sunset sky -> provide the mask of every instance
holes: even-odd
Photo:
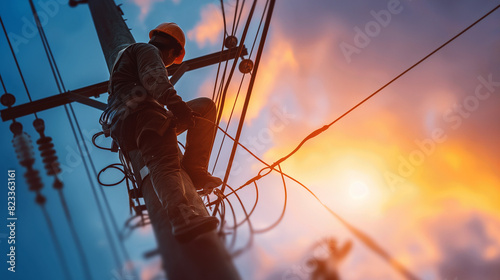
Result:
[[[497,10],[464,34],[303,146],[300,150],[281,165],[283,171],[305,184],[333,211],[370,237],[421,280],[494,280],[500,275],[500,67],[500,10]],[[275,9],[240,142],[270,164],[289,153],[310,133],[335,119],[498,5],[499,0],[457,1],[378,0],[324,1],[277,0]],[[403,279],[390,265],[366,247],[303,188],[290,180],[286,180],[288,200],[284,220],[273,230],[256,236],[252,247],[233,260],[243,279],[307,279],[312,271],[306,262],[317,255],[313,245],[330,236],[341,242],[353,241],[352,250],[339,265],[339,275],[346,280]],[[85,170],[63,108],[59,107],[38,113],[46,122],[46,134],[53,138],[63,169],[61,176],[70,210],[91,263],[94,279],[120,279],[110,249]],[[45,15],[44,28],[67,89],[72,90],[107,80],[109,75],[87,5],[70,8],[64,0],[37,0],[34,5]],[[17,162],[8,121],[0,124],[2,135],[2,178],[6,182],[8,168],[17,172],[17,273],[6,272],[7,232],[5,225],[0,231],[1,279],[64,279],[44,218],[21,176],[26,171]],[[187,35],[186,59],[220,51],[224,29],[220,1],[156,0],[123,0],[121,8],[137,42],[147,42],[149,30],[164,21],[177,22]],[[32,97],[35,101],[58,93],[27,1],[1,1],[0,14],[6,26]],[[252,218],[253,226],[260,229],[272,224],[279,216],[284,200],[282,180],[277,172],[259,180],[259,203]],[[46,204],[76,279],[84,279],[56,191],[51,187],[53,179],[44,175]],[[124,242],[143,280],[153,279],[159,270],[159,258],[144,259],[142,254],[156,247],[151,227],[135,230]],[[217,65],[185,74],[175,87],[185,101],[200,96],[212,97]],[[4,35],[0,36],[1,74],[8,92],[16,96],[16,105],[25,104],[28,99]],[[228,184],[237,188],[265,167],[242,150],[237,154]],[[129,216],[126,188],[124,184],[104,190],[120,229]],[[99,110],[74,103],[74,109],[87,140],[99,129]],[[91,147],[90,154],[98,170],[119,160],[116,155]],[[241,78],[237,72],[230,85],[221,126],[226,126]],[[235,134],[250,77],[246,77],[228,131]],[[259,1],[245,44],[250,51],[265,1]],[[214,174],[223,177],[233,142],[226,140]],[[251,208],[255,199],[254,187],[250,186],[239,192],[247,208]],[[18,118],[33,141],[39,138],[32,126],[33,116]],[[244,247],[249,237],[248,227],[242,226],[238,232],[235,250]],[[236,0],[224,1],[228,29],[232,26]],[[236,35],[240,39],[251,3],[246,1]],[[214,147],[211,170],[222,138],[220,134]],[[37,151],[36,168],[44,173],[42,162]],[[120,176],[111,172],[105,179],[109,182]],[[5,187],[0,193],[0,201],[7,201]],[[239,220],[243,219],[242,210],[237,210]],[[98,100],[106,102],[106,93]],[[5,208],[0,217],[5,222]]]

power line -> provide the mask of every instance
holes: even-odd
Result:
[[[13,57],[19,73],[26,92],[28,97],[29,101],[32,102],[31,94],[30,93],[27,86],[18,61],[16,55],[14,51],[9,37],[2,19],[0,15],[0,22],[7,41]],[[36,113],[35,111],[34,115],[36,119],[38,118]],[[3,84],[3,79],[2,81],[2,86]],[[4,88],[5,90],[5,85]]]
[[[241,90],[242,85],[246,75],[245,73],[242,77],[238,90],[236,94],[235,100],[234,100],[230,115],[227,122],[225,130],[222,131],[228,132],[227,131],[228,129],[232,119],[233,115]],[[224,134],[220,146],[219,144],[219,149],[216,157],[212,171],[213,174],[214,172],[216,167],[220,156],[222,151],[223,146],[226,138],[226,134]]]
[[[244,44],[240,42],[240,46],[238,48],[238,54],[234,60],[233,64],[228,77],[226,84],[222,93],[222,96],[220,100],[220,104],[218,107],[219,112],[218,115],[216,123],[219,124],[222,114],[224,106],[224,103],[229,86],[231,80],[233,75],[239,58],[242,52]],[[256,6],[257,0],[254,0],[253,4],[250,10],[249,16],[246,23],[241,39],[241,42],[244,42],[246,38],[246,35],[248,31],[254,11]]]
[[[235,36],[236,31],[235,29],[236,25],[236,21],[238,12],[239,0],[236,0],[235,10],[234,13],[234,17],[232,27],[231,35],[234,36]]]
[[[1,73],[0,75],[0,80],[5,94],[6,92],[7,94],[7,92],[3,79]]]
[[[232,149],[221,189],[222,193],[223,193],[229,177],[238,144],[241,134],[249,104],[259,65],[260,65],[260,61],[267,36],[273,12],[276,0],[271,0],[267,13],[266,20],[260,42],[255,61],[255,65],[251,77],[248,88],[247,93],[244,104],[235,138],[235,142]],[[221,222],[221,228],[224,223],[223,219]],[[254,5],[252,8],[256,7],[254,1]],[[216,204],[215,208],[217,209],[218,205]]]
[[[227,35],[226,18],[225,14],[225,10],[223,0],[220,0],[221,5],[221,9],[223,18],[224,34],[224,36]]]
[[[355,236],[366,246],[388,262],[393,268],[404,275],[408,279],[417,279],[415,276],[396,260],[370,237],[346,221],[320,200],[318,196],[315,193],[302,183],[293,177],[284,173],[281,169],[280,165],[278,165],[279,170],[272,169],[280,174],[283,182],[286,197],[286,188],[285,177],[295,182],[311,194],[330,214],[338,220]],[[285,201],[281,216],[272,226],[261,230],[252,230],[251,234],[256,233],[262,233],[276,227],[283,218],[285,213],[287,201],[285,196]],[[231,192],[219,198],[222,199],[227,199],[228,195],[235,194],[245,186],[242,186],[237,189],[230,188]],[[255,158],[269,167],[271,166],[254,154],[251,153]],[[253,211],[253,208],[250,214],[245,214],[245,219],[239,225],[248,220]],[[240,143],[238,144],[248,151],[249,150]],[[256,181],[254,181],[256,188],[257,189]],[[254,206],[255,209],[257,201]],[[234,140],[231,136],[230,138]]]
[[[47,211],[44,205],[40,205],[48,226],[51,237],[54,243],[55,248],[56,250],[56,254],[59,260],[62,264],[62,266],[63,272],[67,280],[68,279],[72,279],[71,275],[69,271],[69,268],[64,257],[63,251],[57,237],[53,224]]]
[[[32,0],[29,0],[32,12],[34,16],[43,45],[46,54],[58,89],[60,93],[66,90],[61,75],[59,71],[52,52],[44,31],[39,19],[38,14],[35,8]],[[75,128],[71,119],[67,106],[65,104],[65,111],[67,116],[80,153],[82,157],[87,174],[91,184],[98,207],[101,208],[100,202],[97,197],[95,191],[95,187],[91,179],[86,160],[80,146],[79,143]],[[108,238],[117,266],[120,267],[120,263],[116,249],[114,248],[114,244],[106,222],[103,220],[106,234]],[[85,257],[84,252],[80,250],[80,255],[82,259],[84,270],[87,274],[90,274],[89,269],[84,267],[88,266]],[[82,140],[85,141],[72,106],[70,104],[70,108],[72,112]],[[71,220],[69,216],[66,216],[68,220],[69,226]],[[77,240],[78,236],[74,235],[74,239]],[[83,250],[82,248],[77,246],[77,249]],[[85,142],[84,142],[85,148],[86,148]],[[94,167],[94,173],[96,173]],[[90,275],[86,276],[90,278]],[[88,155],[88,150],[86,150]],[[90,155],[89,158],[91,160]]]
[[[280,165],[278,165],[278,170],[270,165],[253,153],[246,147],[242,144],[238,142],[226,132],[222,128],[218,127],[227,136],[255,158],[266,166],[272,171],[278,172],[281,176],[285,192],[285,200],[282,212],[277,222],[266,228],[261,230],[255,230],[251,227],[251,235],[268,231],[277,226],[284,216],[286,210],[287,200],[286,196],[287,196],[285,177],[293,181],[309,192],[329,213],[337,219],[355,236],[370,249],[387,261],[393,268],[402,274],[408,279],[417,279],[416,277],[397,261],[371,238],[366,234],[352,225],[342,218],[330,208],[320,200],[318,196],[302,183],[293,177],[283,172]],[[223,208],[225,199],[229,202],[228,197],[234,194],[241,204],[245,214],[245,219],[234,226],[237,227],[248,221],[250,224],[250,217],[256,207],[258,199],[258,188],[255,179],[253,182],[256,188],[257,193],[256,197],[256,201],[250,213],[247,213],[245,208],[241,200],[237,194],[237,192],[247,186],[246,184],[234,189],[228,185],[228,188],[232,191],[229,193],[224,195],[220,189],[218,192],[218,200],[208,204],[208,206],[220,202]],[[210,122],[210,121],[199,117],[198,119]],[[217,213],[217,209],[215,209],[213,214]],[[224,218],[224,213],[220,215]],[[238,252],[241,253],[243,249]]]
[[[241,80],[236,96],[235,101],[234,101],[228,121],[226,125],[226,129],[223,131],[227,132],[237,103],[240,93],[241,88],[245,77],[246,77],[246,73],[244,73]],[[269,0],[267,0],[260,20],[254,40],[252,46],[251,50],[249,54],[249,57],[251,57],[254,49],[254,47],[257,41],[258,35],[260,32],[261,27],[269,2]],[[219,148],[212,171],[212,173],[214,172],[218,162],[224,143],[225,142],[226,134],[224,134],[223,138],[219,147]],[[227,66],[227,61],[226,64]]]
[[[251,57],[256,43],[257,42],[257,38],[260,32],[261,26],[263,22],[265,14],[266,9],[267,10],[269,3],[270,0],[267,0],[259,23],[255,37],[249,54],[249,57]]]
[[[301,141],[297,147],[288,154],[277,161],[270,166],[262,169],[259,172],[256,176],[247,181],[246,185],[251,183],[270,173],[277,165],[281,163],[287,159],[295,153],[309,140],[317,136],[322,133],[328,129],[334,124],[343,118],[364,103],[373,97],[395,81],[407,73],[421,63],[437,52],[460,36],[492,13],[500,7],[500,4],[480,18],[463,30],[430,53],[411,66],[391,80],[385,84],[380,88],[361,101],[337,118],[330,123],[316,130],[311,133]],[[267,169],[269,169],[268,173],[259,174]]]
[[[415,67],[461,35],[499,8],[499,5],[456,35],[439,47],[393,79],[376,91],[353,107],[345,113],[327,125],[310,133],[293,151],[273,164],[261,169],[257,175],[242,186],[221,198],[227,198],[228,195],[233,194],[247,185],[265,176],[274,170],[276,171],[275,167],[287,159],[302,147],[303,144],[310,139],[317,136],[326,130],[332,125],[351,112],[372,97]],[[285,174],[279,169],[280,174],[292,180],[297,183],[305,189],[332,215],[340,221],[345,226],[359,239],[368,247],[389,263],[395,269],[408,279],[417,279],[414,275],[398,262],[394,259],[372,239],[340,217],[321,201],[311,190],[297,180]],[[266,169],[270,169],[267,173],[263,174],[260,173]],[[235,145],[239,144],[236,136],[235,138]],[[254,156],[262,162],[259,158]]]
[[[240,10],[238,17],[238,19],[236,21],[236,25],[234,29],[234,34],[236,34],[240,20],[241,20],[241,16],[244,9],[244,6],[246,1],[244,0],[243,0]],[[235,13],[237,12],[235,8]]]

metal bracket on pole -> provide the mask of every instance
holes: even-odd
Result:
[[[105,110],[107,106],[107,104],[101,102],[72,92],[68,92],[69,96],[69,100],[75,101],[82,104],[87,105],[94,108],[101,110]]]
[[[176,84],[178,80],[182,77],[185,72],[189,70],[189,66],[184,62],[185,63],[182,63],[172,76],[170,79],[170,82],[174,85]]]

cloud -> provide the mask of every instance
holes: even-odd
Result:
[[[160,276],[164,276],[165,272],[163,271],[162,262],[160,258],[157,258],[151,261],[150,261],[142,266],[141,269],[140,276],[142,280],[152,280],[157,279],[162,277]]]
[[[422,279],[495,279],[500,258],[499,226],[500,180],[497,173],[500,131],[497,125],[500,88],[496,88],[486,100],[479,100],[477,109],[463,111],[465,102],[472,102],[481,75],[500,82],[500,74],[496,68],[498,39],[490,35],[494,33],[491,22],[476,28],[404,76],[335,124],[326,132],[308,142],[282,165],[283,170],[308,185],[326,204],[373,237],[392,255]],[[355,26],[362,26],[372,19],[370,10],[348,17],[356,7],[342,7],[347,13],[339,17],[325,6],[310,23],[285,14],[274,18],[247,115],[245,133],[267,145],[248,144],[269,162],[274,162],[295,148],[302,139],[317,128],[332,121],[455,34],[464,25],[463,12],[443,15],[446,27],[440,29],[421,17],[422,13],[442,14],[430,4],[403,1],[405,9],[349,64],[338,47],[341,41],[353,39]],[[295,242],[306,236],[319,236],[327,234],[352,238],[310,196],[290,185],[288,217],[277,231],[278,238],[268,244],[270,249],[265,259],[279,259],[278,264],[297,264],[300,254],[308,246]],[[355,248],[343,267],[341,275],[350,279],[398,279],[398,275],[388,265],[355,240]],[[273,131],[274,108],[284,108],[295,115],[279,130]],[[229,90],[223,119],[228,120],[230,105],[236,99],[237,82]],[[279,182],[264,181],[262,185],[274,190],[272,199],[282,199]],[[207,80],[199,95],[211,96],[213,81]],[[294,9],[298,17],[311,17],[306,13],[297,13],[297,5],[287,4],[288,9]],[[284,253],[278,249],[283,244],[294,244],[290,252]],[[257,261],[256,266],[274,275],[275,271]],[[267,215],[276,206],[260,202]],[[263,131],[272,131],[269,142],[259,135]],[[367,189],[362,196],[355,192],[360,185]],[[241,114],[241,95],[234,115]],[[451,110],[456,121],[451,122],[445,117]],[[438,128],[442,137],[433,136]],[[377,11],[384,7],[372,7]],[[487,40],[488,44],[478,43]]]
[[[140,9],[140,11],[139,18],[140,22],[144,22],[144,21],[146,17],[149,13],[150,12],[153,5],[158,2],[162,2],[165,0],[132,0],[133,3],[137,5]],[[180,0],[173,0],[174,3],[176,3],[180,2]]]
[[[224,27],[222,15],[220,8],[214,4],[208,4],[202,8],[201,13],[201,18],[200,20],[193,29],[187,32],[187,36],[189,40],[194,40],[201,49],[208,43],[210,45],[214,45],[221,40]]]

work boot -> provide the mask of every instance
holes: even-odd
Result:
[[[215,188],[221,185],[224,182],[220,178],[213,176],[207,171],[203,169],[198,168],[194,169],[184,166],[185,170],[191,179],[196,190],[201,191],[205,193],[209,193]]]
[[[177,240],[182,243],[186,243],[194,239],[200,235],[211,231],[216,229],[218,225],[219,221],[216,217],[208,216],[203,216],[198,214],[190,207],[185,204],[182,204],[177,207],[178,211],[173,215],[168,214],[171,216],[172,233]]]

